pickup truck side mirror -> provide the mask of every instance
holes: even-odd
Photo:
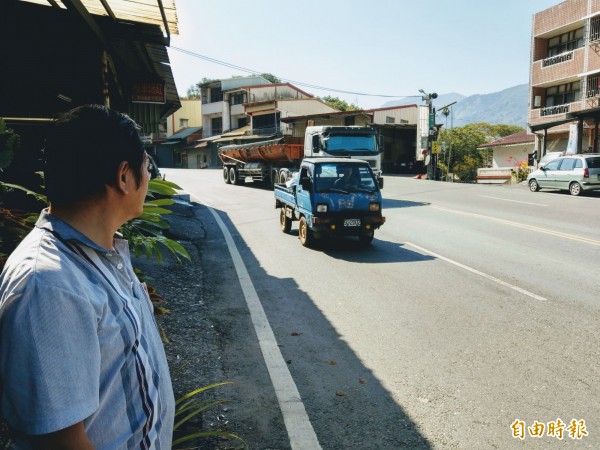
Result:
[[[380,177],[379,179],[378,177],[378,183],[380,191],[382,188],[383,190],[384,184],[384,178]]]
[[[313,153],[319,153],[320,151],[320,138],[318,134],[316,134],[312,136],[312,147]]]

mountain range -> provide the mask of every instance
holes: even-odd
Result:
[[[495,124],[502,124],[517,125],[526,128],[528,112],[528,84],[523,84],[492,93],[467,96],[457,93],[439,94],[437,98],[433,101],[433,105],[436,109],[436,122],[448,127],[458,127],[477,122],[485,122]],[[382,107],[396,106],[415,103],[414,97],[387,102]],[[439,112],[441,108],[455,102],[449,109],[451,113],[446,117]]]

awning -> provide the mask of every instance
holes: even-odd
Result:
[[[596,120],[600,119],[600,108],[592,108],[590,109],[572,112],[567,114],[567,117],[573,120],[596,119]]]
[[[251,130],[251,126],[250,125],[246,125],[235,130],[225,133],[220,136],[225,137],[233,137],[242,136],[246,134],[246,132],[250,131]]]
[[[535,132],[541,130],[546,130],[546,129],[561,125],[567,123],[572,122],[575,120],[572,118],[566,118],[568,119],[563,119],[555,121],[542,123],[543,124],[533,125],[529,125],[530,128],[532,132]]]
[[[167,36],[179,34],[178,30],[177,17],[175,5],[175,0],[148,0],[141,2],[138,0],[80,0],[81,5],[88,14],[100,16],[108,16],[115,20],[130,22],[135,22],[161,26],[160,27]],[[20,0],[23,1],[63,9],[76,8],[81,15],[82,11],[79,8],[78,3],[71,0]]]
[[[202,142],[200,143],[193,148],[197,148],[195,149],[201,148],[208,147],[208,142]]]

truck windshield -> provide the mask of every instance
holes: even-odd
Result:
[[[361,164],[341,163],[326,163],[315,166],[315,190],[320,193],[329,192],[347,193],[354,192],[376,192],[378,188],[371,171],[368,165]]]
[[[354,156],[377,155],[378,151],[376,143],[376,135],[331,135],[325,139],[326,151],[329,154],[333,156]]]

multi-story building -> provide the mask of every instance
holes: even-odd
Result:
[[[537,135],[536,146],[538,158],[549,151],[588,152],[600,152],[598,137],[598,123],[600,119],[600,0],[568,0],[535,14],[533,18],[531,52],[529,114],[529,124],[531,131]]]
[[[277,132],[279,125],[279,118],[286,115],[285,111],[278,109],[273,102],[278,101],[305,100],[305,102],[296,102],[296,106],[299,110],[314,112],[337,111],[307,93],[288,83],[272,83],[260,76],[252,76],[210,81],[200,85],[202,96],[202,120],[205,138],[222,134],[238,129],[247,125],[252,125],[253,130],[264,129],[266,134]]]
[[[201,100],[194,98],[190,99],[180,98],[181,108],[166,119],[166,136],[170,137],[171,136],[186,128],[201,127],[202,123]]]
[[[209,81],[200,85],[202,100],[202,110],[203,138],[190,154],[194,153],[207,167],[216,167],[220,162],[217,155],[218,147],[232,143],[251,142],[282,134],[287,130],[281,128],[288,126],[281,120],[287,117],[300,115],[339,112],[336,108],[328,105],[324,102],[288,83],[272,83],[260,76],[254,75],[247,77],[238,77],[227,79]]]

